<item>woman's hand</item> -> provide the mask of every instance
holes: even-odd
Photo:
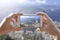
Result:
[[[11,14],[6,18],[5,18],[3,23],[2,24],[1,28],[0,29],[0,34],[6,34],[12,31],[18,31],[22,29],[21,27],[13,27],[10,22],[13,22],[13,24],[18,22],[18,16],[21,16],[23,14],[21,13],[12,13],[12,16]]]
[[[58,29],[54,22],[53,21],[46,13],[40,12],[37,14],[42,16],[42,22],[43,20],[42,27],[40,29],[42,30],[40,31],[45,31],[51,34],[52,35],[57,36],[59,33]]]

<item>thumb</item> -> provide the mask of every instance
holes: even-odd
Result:
[[[46,27],[48,26],[48,20],[44,15],[42,19],[43,21],[43,25],[41,26]]]

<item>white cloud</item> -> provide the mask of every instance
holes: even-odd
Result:
[[[46,3],[46,0],[36,0],[37,3]]]
[[[46,0],[37,0],[33,1],[27,1],[27,2],[32,4],[37,3],[45,4],[46,2]]]
[[[0,3],[9,3],[15,1],[13,0],[0,0]]]
[[[46,0],[36,0],[32,1],[26,0],[0,0],[0,4],[7,4],[12,3],[16,3],[23,4],[21,3],[28,4],[26,3],[30,4],[41,3],[46,3]]]
[[[27,3],[29,1],[27,0],[17,0],[18,3]]]
[[[51,9],[49,10],[54,11],[56,9]]]

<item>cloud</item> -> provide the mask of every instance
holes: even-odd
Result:
[[[37,3],[46,3],[46,0],[36,0]]]
[[[7,4],[11,3],[15,3],[24,4],[22,3],[27,4],[27,3],[30,4],[41,3],[46,3],[46,0],[36,0],[32,1],[32,0],[31,1],[27,0],[0,0],[0,4],[5,4],[9,3]]]
[[[56,10],[52,8],[53,9],[49,9],[52,11]]]
[[[27,2],[33,4],[38,3],[45,4],[46,2],[46,0],[39,0],[29,1],[27,0]]]

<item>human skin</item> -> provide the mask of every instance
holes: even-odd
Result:
[[[41,31],[45,31],[52,35],[56,36],[57,38],[57,40],[60,40],[60,34],[59,30],[53,21],[46,13],[42,12],[37,12],[39,13],[37,14],[42,16],[43,24],[41,28],[40,27]]]
[[[43,20],[43,25],[40,29],[41,31],[45,31],[52,35],[57,36],[57,40],[60,40],[60,33],[57,27],[53,21],[46,13],[42,12],[38,12],[37,15],[41,15]],[[16,16],[21,16],[23,14],[19,13],[16,13],[15,15],[15,13],[9,17],[7,17],[5,21],[1,27],[0,28],[0,35],[6,34],[12,31],[19,31],[23,28],[19,27],[15,27],[17,28],[12,27],[12,25],[10,25],[11,20],[13,17],[16,21],[17,23],[18,19],[17,21],[18,17]],[[45,26],[46,25],[48,26]]]
[[[0,35],[3,35],[8,33],[12,31],[18,31],[22,29],[21,27],[11,27],[13,26],[9,23],[12,22],[10,21],[15,22],[13,21],[12,20],[13,17],[17,23],[19,21],[17,20],[19,15],[20,17],[22,14],[23,13],[19,13],[15,12],[17,13],[12,13],[12,15],[8,16],[5,20],[1,27],[0,28]]]

